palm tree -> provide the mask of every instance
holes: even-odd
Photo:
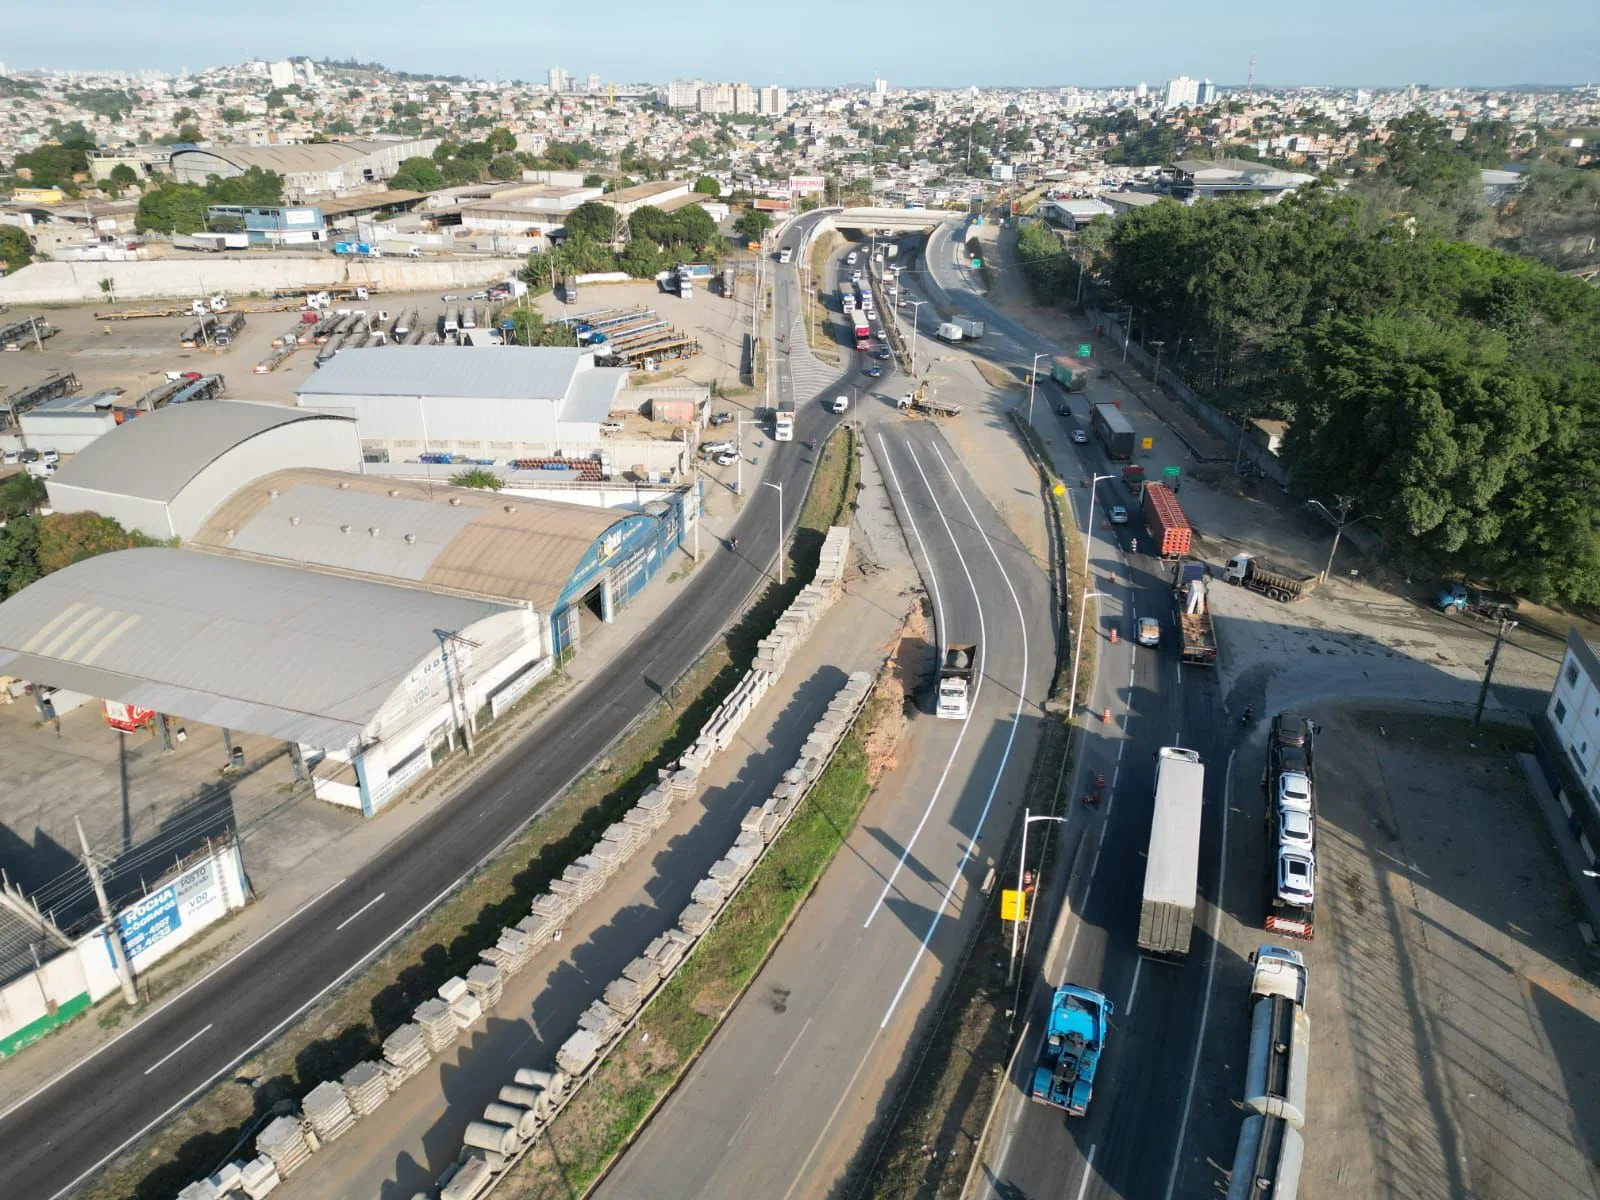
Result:
[[[456,474],[449,480],[452,486],[499,491],[504,485],[503,479],[484,467],[474,467]]]
[[[114,278],[108,277],[99,279],[99,288],[109,299],[110,303],[114,304],[116,302],[114,292],[115,282]]]

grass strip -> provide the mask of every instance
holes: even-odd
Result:
[[[217,1169],[242,1139],[274,1112],[285,1111],[315,1086],[380,1053],[382,1041],[445,981],[470,967],[506,926],[525,916],[533,899],[576,858],[589,852],[606,826],[619,819],[658,778],[658,769],[677,759],[743,675],[757,644],[815,573],[826,530],[853,510],[859,469],[854,429],[842,425],[824,445],[790,544],[786,585],[771,585],[722,639],[695,663],[638,726],[569,789],[502,854],[481,869],[370,965],[151,1135],[124,1152],[79,1193],[87,1200],[166,1200],[190,1182]]]
[[[507,1194],[528,1200],[582,1196],[602,1175],[690,1066],[763,965],[794,916],[855,825],[872,785],[864,743],[884,723],[900,721],[900,702],[875,693],[800,808],[680,970],[645,1009],[638,1022],[577,1097],[545,1133],[545,1139],[506,1177]]]

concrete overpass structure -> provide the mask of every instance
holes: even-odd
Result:
[[[915,209],[876,207],[859,207],[837,210],[830,216],[831,224],[840,231],[857,230],[891,229],[897,232],[930,230],[946,222],[959,222],[966,219],[967,213],[940,209]]]

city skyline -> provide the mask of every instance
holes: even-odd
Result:
[[[877,75],[908,88],[1114,86],[1161,82],[1183,75],[1214,79],[1223,88],[1241,86],[1255,57],[1255,86],[1395,87],[1410,84],[1457,87],[1570,86],[1587,84],[1600,53],[1600,10],[1576,0],[1555,0],[1505,26],[1504,9],[1479,0],[1447,5],[1420,0],[1403,7],[1362,0],[1308,15],[1252,2],[1219,29],[1172,0],[1156,0],[1143,11],[1134,39],[1120,14],[1089,10],[1068,20],[1026,15],[1010,26],[986,27],[999,36],[993,51],[975,50],[973,38],[951,34],[975,21],[970,9],[947,0],[879,6],[873,26],[896,29],[894,45],[847,38],[827,19],[799,28],[779,14],[740,18],[750,44],[721,38],[723,11],[699,0],[667,10],[629,0],[614,5],[601,40],[589,15],[577,10],[544,16],[524,34],[509,20],[486,45],[478,29],[451,26],[438,0],[397,0],[379,28],[365,14],[331,12],[315,31],[301,26],[266,32],[245,14],[219,11],[200,24],[185,21],[189,10],[163,1],[153,7],[157,20],[123,26],[120,11],[102,0],[79,0],[68,7],[79,19],[12,33],[5,56],[8,69],[81,71],[196,70],[249,58],[358,59],[413,73],[540,81],[558,64],[580,79],[597,72],[605,81],[663,83],[678,77],[748,78],[791,88],[869,86]],[[426,52],[418,53],[417,30],[427,25]],[[1019,37],[1025,24],[1039,36]]]

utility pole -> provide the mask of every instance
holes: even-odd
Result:
[[[75,814],[74,821],[81,847],[84,865],[88,873],[105,923],[107,940],[125,1003],[131,1007],[138,1007],[138,998],[130,965],[122,939],[120,928],[115,920],[98,869],[91,852],[79,818]]]
[[[1501,617],[1494,645],[1486,661],[1486,668],[1476,705],[1473,721],[1474,726],[1480,724],[1493,674],[1500,651],[1510,632],[1519,625],[1517,621]]]

